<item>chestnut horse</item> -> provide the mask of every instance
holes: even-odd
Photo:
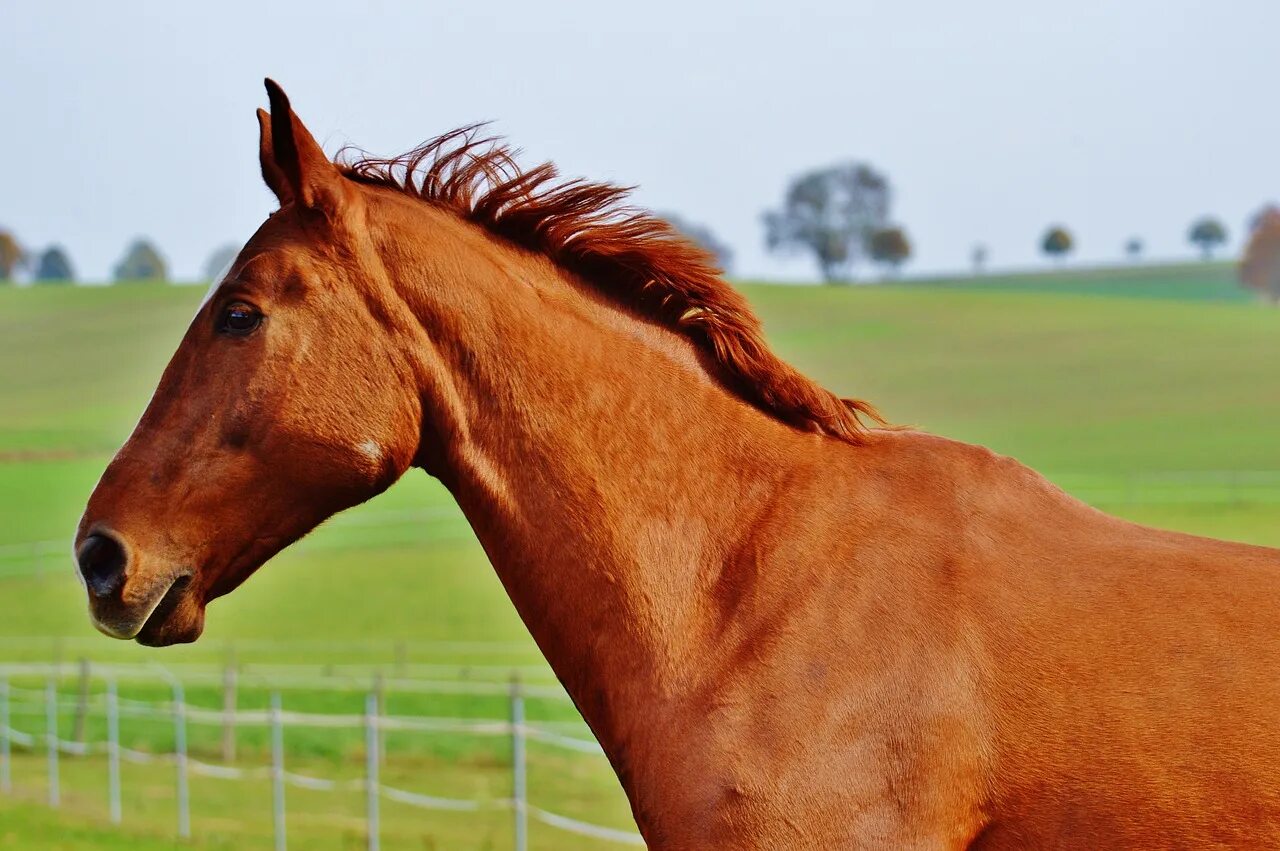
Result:
[[[503,147],[457,131],[398,159],[331,163],[278,89],[268,81],[271,113],[259,112],[261,174],[280,202],[199,310],[134,432],[96,486],[78,531],[77,556],[95,625],[106,634],[155,646],[197,639],[208,601],[231,591],[266,560],[331,515],[381,492],[414,466],[440,479],[457,499],[529,630],[610,757],[647,843],[658,849],[1210,848],[1280,846],[1280,551],[1162,532],[1115,519],[1074,500],[1025,467],[985,449],[911,431],[872,427],[873,410],[825,391],[773,355],[745,301],[723,281],[706,256],[653,217],[624,208],[622,189],[557,178],[549,165],[521,172]]]

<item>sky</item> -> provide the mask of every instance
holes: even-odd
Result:
[[[817,278],[811,258],[767,253],[760,214],[780,202],[790,176],[849,159],[868,162],[888,176],[894,189],[893,219],[905,227],[915,248],[912,275],[966,270],[974,243],[988,245],[992,269],[1039,266],[1038,239],[1049,224],[1064,223],[1077,237],[1075,264],[1117,262],[1127,238],[1141,237],[1151,258],[1189,258],[1188,224],[1203,213],[1221,217],[1238,251],[1247,218],[1263,204],[1280,198],[1279,5],[1275,0],[1079,0],[1075,3],[828,0],[615,3],[490,0],[483,2],[75,2],[7,0],[0,5],[0,77],[6,102],[0,142],[0,222],[29,247],[63,244],[82,279],[105,279],[133,237],[153,238],[178,278],[197,279],[215,247],[245,241],[275,206],[257,171],[255,107],[266,105],[263,76],[279,80],[305,123],[331,154],[346,143],[390,155],[458,125],[487,119],[533,162],[553,159],[564,173],[638,186],[636,203],[705,224],[736,251],[735,276],[799,281]]]

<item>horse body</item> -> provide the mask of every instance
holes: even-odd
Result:
[[[745,546],[723,564],[732,607],[703,606],[705,640],[680,692],[663,703],[652,695],[632,702],[637,742],[610,740],[616,723],[596,725],[616,762],[653,848],[1167,848],[1256,847],[1280,844],[1280,676],[1280,642],[1270,624],[1280,596],[1280,553],[1164,532],[1119,521],[1079,504],[1018,464],[980,449],[916,434],[887,434],[799,489],[784,517],[805,516],[805,524],[749,522]]]
[[[323,154],[276,89],[262,130],[262,172],[283,206],[257,233],[193,323],[139,426],[95,490],[79,530],[80,563],[95,620],[106,633],[156,644],[196,639],[207,604],[328,515],[380,492],[413,466],[438,477],[457,499],[528,628],[610,757],[652,848],[1200,848],[1279,842],[1280,638],[1272,626],[1280,591],[1280,552],[1156,531],[1111,518],[1070,498],[1019,464],[977,447],[914,432],[864,429],[865,405],[825,393],[769,353],[744,302],[651,218],[609,219],[614,190],[587,184],[542,191],[536,169],[477,196],[471,182],[504,173],[506,153],[421,156],[423,188],[410,191],[367,162],[339,172]]]
[[[776,515],[749,519],[706,598],[690,598],[699,652],[677,665],[686,675],[663,693],[638,693],[632,678],[604,708],[583,697],[593,692],[557,666],[617,766],[649,843],[661,848],[932,848],[1253,847],[1280,842],[1280,805],[1275,770],[1280,754],[1280,642],[1270,624],[1280,593],[1280,553],[1162,532],[1116,520],[1077,503],[1023,467],[977,448],[912,434],[887,434],[816,478],[805,477]]]

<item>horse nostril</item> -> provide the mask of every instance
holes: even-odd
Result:
[[[111,595],[123,584],[126,555],[124,549],[115,538],[102,534],[94,534],[87,537],[80,545],[77,555],[78,564],[88,589],[93,596],[101,598]]]

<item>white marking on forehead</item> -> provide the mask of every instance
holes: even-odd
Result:
[[[372,440],[366,440],[356,447],[360,452],[375,462],[380,462],[382,459],[382,450],[379,444]]]

